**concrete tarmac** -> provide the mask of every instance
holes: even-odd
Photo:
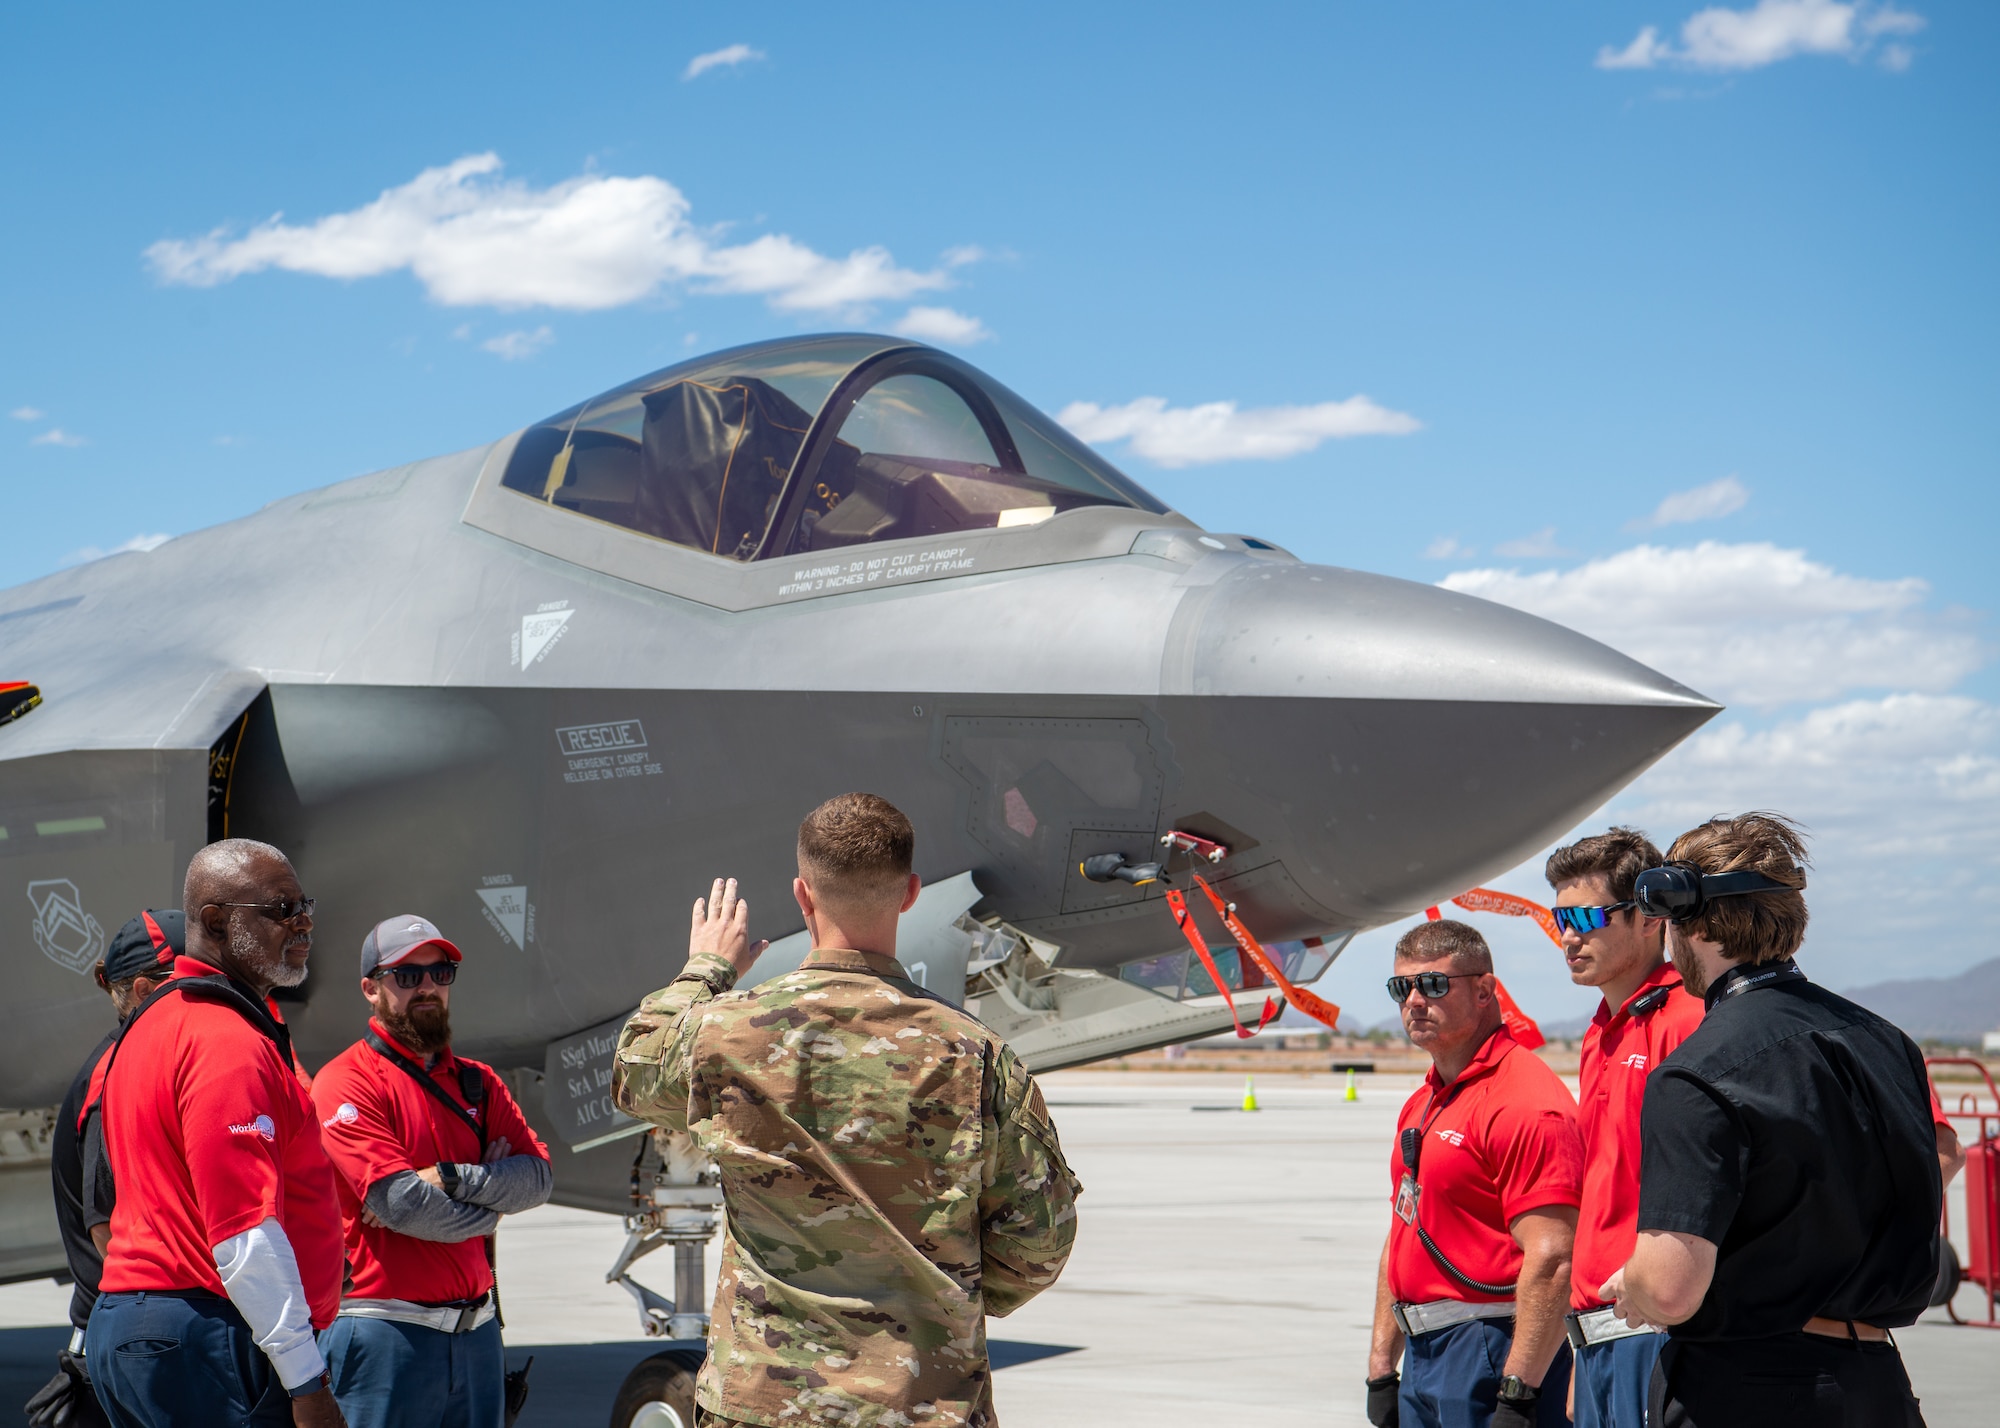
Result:
[[[1079,1070],[1043,1078],[1064,1146],[1085,1186],[1078,1248],[1060,1284],[1008,1319],[991,1321],[999,1415],[1006,1428],[1077,1428],[1108,1423],[1207,1422],[1293,1428],[1359,1428],[1376,1263],[1389,1215],[1389,1163],[1396,1111],[1417,1082],[1413,1076],[1361,1076],[1359,1102],[1343,1102],[1341,1080],[1322,1074],[1259,1077],[1259,1113],[1241,1112],[1242,1077]],[[602,1281],[623,1240],[620,1224],[604,1216],[549,1207],[509,1221],[499,1240],[511,1364],[534,1353],[533,1394],[519,1428],[602,1428],[622,1374],[656,1347],[640,1339],[631,1299]],[[2000,1331],[1954,1326],[1938,1310],[1897,1336],[1931,1428],[1985,1428],[2000,1402]],[[44,1281],[0,1288],[0,1423],[19,1420],[13,1407],[50,1375],[68,1290]],[[637,1276],[658,1288],[672,1283],[665,1251],[641,1263]],[[1969,1289],[1957,1301],[1962,1313],[1984,1312]],[[1962,1192],[1953,1207],[1954,1225],[1963,1225]]]

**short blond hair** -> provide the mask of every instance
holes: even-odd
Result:
[[[1436,919],[1423,922],[1405,932],[1395,945],[1396,961],[1429,961],[1448,957],[1455,972],[1462,975],[1491,973],[1494,969],[1490,948],[1481,934],[1468,924],[1450,919]]]

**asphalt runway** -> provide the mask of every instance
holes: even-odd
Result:
[[[1359,1101],[1343,1102],[1340,1081],[1325,1075],[1259,1077],[1259,1113],[1240,1112],[1241,1077],[1078,1071],[1043,1078],[1064,1146],[1085,1186],[1079,1246],[1061,1283],[1011,1317],[991,1322],[999,1414],[1007,1428],[1048,1428],[1160,1421],[1359,1428],[1375,1266],[1388,1216],[1388,1160],[1397,1108],[1416,1082],[1412,1076],[1362,1077]],[[622,1243],[622,1228],[611,1218],[553,1207],[521,1216],[503,1229],[500,1250],[511,1364],[534,1353],[533,1393],[520,1428],[602,1428],[622,1374],[655,1347],[638,1337],[636,1309],[602,1278]],[[1897,1335],[1931,1428],[1986,1428],[2000,1399],[2000,1331],[1957,1327],[1939,1311]],[[0,1288],[0,1404],[19,1404],[51,1373],[67,1291],[45,1281]],[[672,1282],[665,1252],[641,1263],[638,1277],[659,1288]],[[1973,1293],[1963,1291],[1960,1312],[1974,1312]]]

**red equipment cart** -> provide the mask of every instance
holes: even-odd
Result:
[[[1948,1301],[1945,1307],[1955,1323],[2000,1329],[2000,1314],[1996,1314],[1996,1301],[2000,1301],[2000,1091],[1983,1062],[1969,1057],[1926,1057],[1927,1068],[1951,1065],[1972,1067],[1984,1082],[1985,1093],[1953,1087],[1950,1095],[1932,1080],[1946,1114],[1956,1126],[1976,1126],[1975,1135],[1960,1135],[1966,1158],[1963,1175],[1966,1204],[1967,1256],[1962,1278],[1978,1284],[1986,1294],[1986,1318],[1963,1319]],[[1947,1198],[1941,1226],[1949,1239],[1949,1203]]]

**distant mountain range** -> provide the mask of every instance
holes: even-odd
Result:
[[[1844,990],[1842,994],[1893,1022],[1912,1037],[1977,1046],[1986,1032],[2000,1030],[2000,956],[1948,977],[1888,981]]]
[[[2000,956],[1948,977],[1887,981],[1860,987],[1841,989],[1841,994],[1888,1019],[1918,1041],[1928,1040],[1977,1047],[1986,1032],[2000,1030]],[[1550,1040],[1579,1039],[1590,1024],[1590,1017],[1543,1021],[1540,1028]],[[1400,1032],[1400,1022],[1393,1018],[1379,1024],[1393,1033]]]

